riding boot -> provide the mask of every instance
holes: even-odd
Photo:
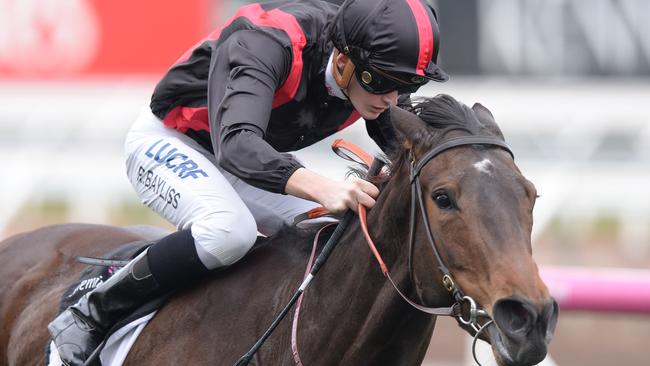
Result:
[[[104,339],[105,335],[115,323],[127,316],[138,307],[159,293],[160,286],[151,274],[147,258],[147,251],[144,251],[119,271],[92,291],[86,294],[75,304],[69,307],[48,325],[48,329],[56,346],[62,361],[67,365],[82,365]]]
[[[80,299],[76,304],[68,308],[49,324],[48,328],[62,360],[66,365],[73,366],[83,365],[105,338],[107,332],[119,321],[130,314],[140,306],[157,296],[193,283],[210,272],[199,258],[190,229],[184,229],[169,235],[159,240],[106,281]]]

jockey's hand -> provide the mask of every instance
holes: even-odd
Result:
[[[351,180],[343,182],[332,181],[323,187],[320,193],[317,201],[331,212],[336,213],[342,213],[349,209],[356,211],[359,203],[368,208],[372,208],[375,203],[375,199],[379,193],[378,188],[371,183],[359,178],[352,178]]]
[[[344,182],[335,181],[320,175],[304,168],[300,168],[288,179],[285,191],[289,194],[314,201],[319,203],[331,212],[336,213],[344,213],[348,208],[356,212],[359,203],[368,208],[372,208],[379,193],[378,188],[371,183],[359,178],[353,178]]]

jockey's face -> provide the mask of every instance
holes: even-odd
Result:
[[[388,109],[390,105],[394,105],[397,103],[398,95],[397,91],[391,91],[384,94],[372,94],[365,90],[359,83],[356,77],[352,76],[347,89],[344,90],[354,107],[364,119],[373,120],[377,118],[381,113]],[[337,65],[340,69],[344,68],[348,58],[340,53],[336,59]]]
[[[355,108],[361,115],[365,119],[374,120],[383,112],[393,105],[397,104],[398,95],[398,91],[393,91],[383,94],[372,94],[363,89],[355,77],[352,77],[348,86],[347,91],[350,100]]]

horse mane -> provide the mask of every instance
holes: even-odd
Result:
[[[425,150],[429,150],[447,140],[451,134],[458,135],[492,135],[496,134],[498,138],[503,138],[497,125],[493,122],[481,120],[474,109],[469,107],[451,96],[446,94],[439,94],[434,97],[416,97],[412,106],[403,106],[403,108],[417,115],[429,128],[422,130],[421,136],[410,136]],[[410,158],[410,152],[402,147],[404,142],[400,140],[396,148],[389,152],[390,172],[398,172]],[[384,184],[387,179],[374,181]],[[404,138],[398,135],[398,139]],[[485,147],[476,146],[480,149]]]
[[[427,125],[431,127],[428,139],[422,142],[430,147],[435,146],[442,142],[451,131],[460,131],[470,135],[478,135],[485,129],[485,125],[479,120],[474,110],[450,96],[445,94],[440,94],[432,98],[416,98],[411,111],[420,117]]]

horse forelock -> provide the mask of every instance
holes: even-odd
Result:
[[[463,136],[492,136],[503,140],[503,136],[498,126],[493,120],[486,120],[485,116],[481,118],[475,110],[446,94],[440,94],[434,97],[422,98],[416,98],[414,106],[406,109],[418,116],[426,125],[427,129],[420,129],[420,136],[409,136],[412,140],[417,141],[417,151],[428,151],[454,137]],[[408,174],[404,164],[410,164],[410,151],[399,146],[389,154],[390,168],[393,177],[397,173]],[[381,179],[377,182],[386,183],[386,179]],[[477,145],[478,150],[486,147]]]
[[[445,94],[440,94],[435,97],[416,100],[413,111],[421,120],[427,124],[429,134],[421,143],[424,147],[429,149],[440,144],[453,135],[457,136],[462,135],[485,135],[488,131],[487,127],[478,117],[474,110],[450,96]]]

